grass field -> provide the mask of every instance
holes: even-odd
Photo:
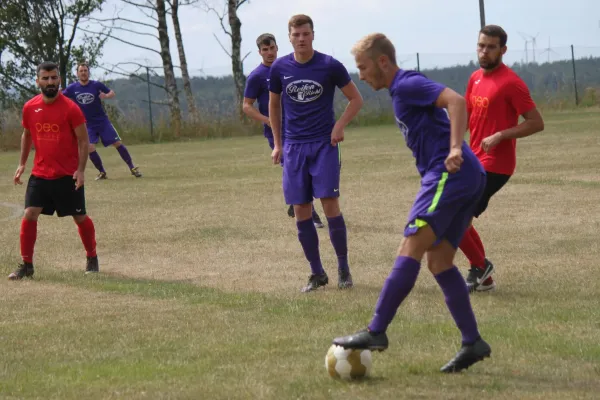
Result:
[[[81,399],[373,399],[556,399],[597,398],[600,388],[600,280],[598,234],[600,230],[600,175],[599,171],[600,117],[597,110],[547,115],[545,132],[519,142],[518,173],[493,200],[488,211],[476,224],[496,267],[497,292],[472,296],[482,335],[492,345],[493,356],[461,375],[445,376],[437,371],[460,347],[460,336],[447,311],[440,290],[426,268],[389,329],[390,350],[374,354],[373,378],[362,382],[344,383],[328,378],[323,359],[333,337],[363,328],[370,319],[381,286],[392,266],[403,225],[419,183],[412,157],[395,127],[348,130],[343,146],[342,205],[348,228],[350,259],[356,286],[352,291],[338,291],[334,285],[310,294],[299,293],[310,272],[299,245],[293,220],[287,217],[281,191],[280,168],[270,165],[268,143],[260,137],[129,147],[134,159],[145,175],[142,179],[132,178],[114,148],[100,150],[109,175],[108,181],[93,182],[95,171],[89,162],[86,190],[88,211],[96,225],[101,275],[84,277],[85,257],[73,220],[41,217],[35,259],[36,279],[19,282],[0,281],[0,398]],[[25,188],[11,185],[19,154],[0,153],[0,273],[6,277],[18,263],[19,211]],[[335,259],[326,228],[320,231],[321,252],[325,267],[336,283]],[[458,265],[466,274],[467,260],[459,254]]]

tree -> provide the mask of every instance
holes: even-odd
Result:
[[[188,106],[188,111],[192,121],[196,123],[199,119],[199,116],[192,90],[188,68],[179,19],[179,6],[188,5],[195,3],[195,0],[185,0],[180,3],[179,0],[167,0],[170,7],[170,12],[172,19],[179,57],[184,90]]]
[[[241,57],[241,45],[242,41],[241,28],[242,24],[237,13],[240,6],[247,2],[247,0],[221,0],[225,2],[225,10],[220,13],[213,7],[205,3],[206,10],[214,12],[220,20],[220,24],[224,33],[230,37],[231,43],[231,52],[226,49],[216,35],[214,35],[220,45],[227,55],[231,58],[232,70],[236,92],[236,96],[237,108],[240,119],[244,119],[243,104],[244,91],[246,83],[246,77],[243,71],[243,62],[250,53],[249,51],[244,57]],[[229,31],[225,26],[223,22],[227,16],[230,29]]]
[[[9,97],[23,99],[37,93],[32,77],[38,64],[44,61],[58,62],[60,75],[63,77],[62,86],[66,85],[73,64],[79,59],[84,59],[93,64],[101,54],[102,49],[107,37],[102,33],[90,36],[81,33],[79,25],[82,19],[101,9],[105,0],[3,0],[0,9],[0,42],[3,48],[2,58],[0,62],[0,84],[7,89],[0,93],[3,102]]]

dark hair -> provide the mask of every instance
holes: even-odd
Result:
[[[273,42],[277,45],[276,40],[273,34],[268,33],[264,33],[259,36],[256,40],[257,47],[258,47],[260,51],[261,45],[268,46]]]
[[[303,14],[299,14],[291,17],[288,23],[288,32],[291,32],[291,28],[294,27],[299,27],[303,25],[308,24],[310,25],[311,30],[314,30],[314,27],[312,19],[308,16]]]
[[[499,38],[500,42],[500,47],[502,47],[506,46],[507,40],[507,33],[505,32],[503,28],[497,25],[486,25],[481,29],[479,33],[491,37],[495,37]]]
[[[44,61],[37,66],[37,69],[36,74],[39,76],[40,71],[44,70],[42,71],[50,72],[55,70],[59,71],[58,64],[55,63],[50,61]]]
[[[80,63],[79,61],[76,68],[76,72],[78,72],[79,68],[82,67],[86,67],[88,70],[89,73],[89,65],[88,63],[84,61],[80,61]]]

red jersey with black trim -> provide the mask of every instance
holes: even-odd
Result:
[[[84,115],[78,106],[72,101],[59,92],[55,101],[50,104],[44,103],[42,93],[28,101],[23,107],[22,126],[30,132],[35,150],[34,165],[32,171],[34,176],[46,179],[56,179],[61,177],[73,175],[78,167],[79,159],[78,142],[74,129],[85,122]]]
[[[481,147],[481,142],[486,138],[498,132],[517,126],[519,116],[535,108],[536,106],[525,83],[514,71],[502,63],[499,67],[488,74],[484,74],[484,70],[480,69],[472,74],[469,80],[465,97],[469,116],[470,147],[481,162],[486,171],[501,174],[512,175],[516,167],[516,139],[503,140],[486,154]]]

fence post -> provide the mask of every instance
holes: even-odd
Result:
[[[420,57],[418,52],[416,53],[417,61],[417,71],[420,72]]]
[[[150,129],[151,139],[154,143],[153,121],[152,106],[151,95],[150,80],[149,67],[146,67],[147,77],[148,100],[149,110],[149,115]]]
[[[572,45],[571,44],[572,63],[574,82],[575,98],[576,106],[580,105],[579,104],[578,91],[577,87],[576,68],[574,53],[574,46]]]

